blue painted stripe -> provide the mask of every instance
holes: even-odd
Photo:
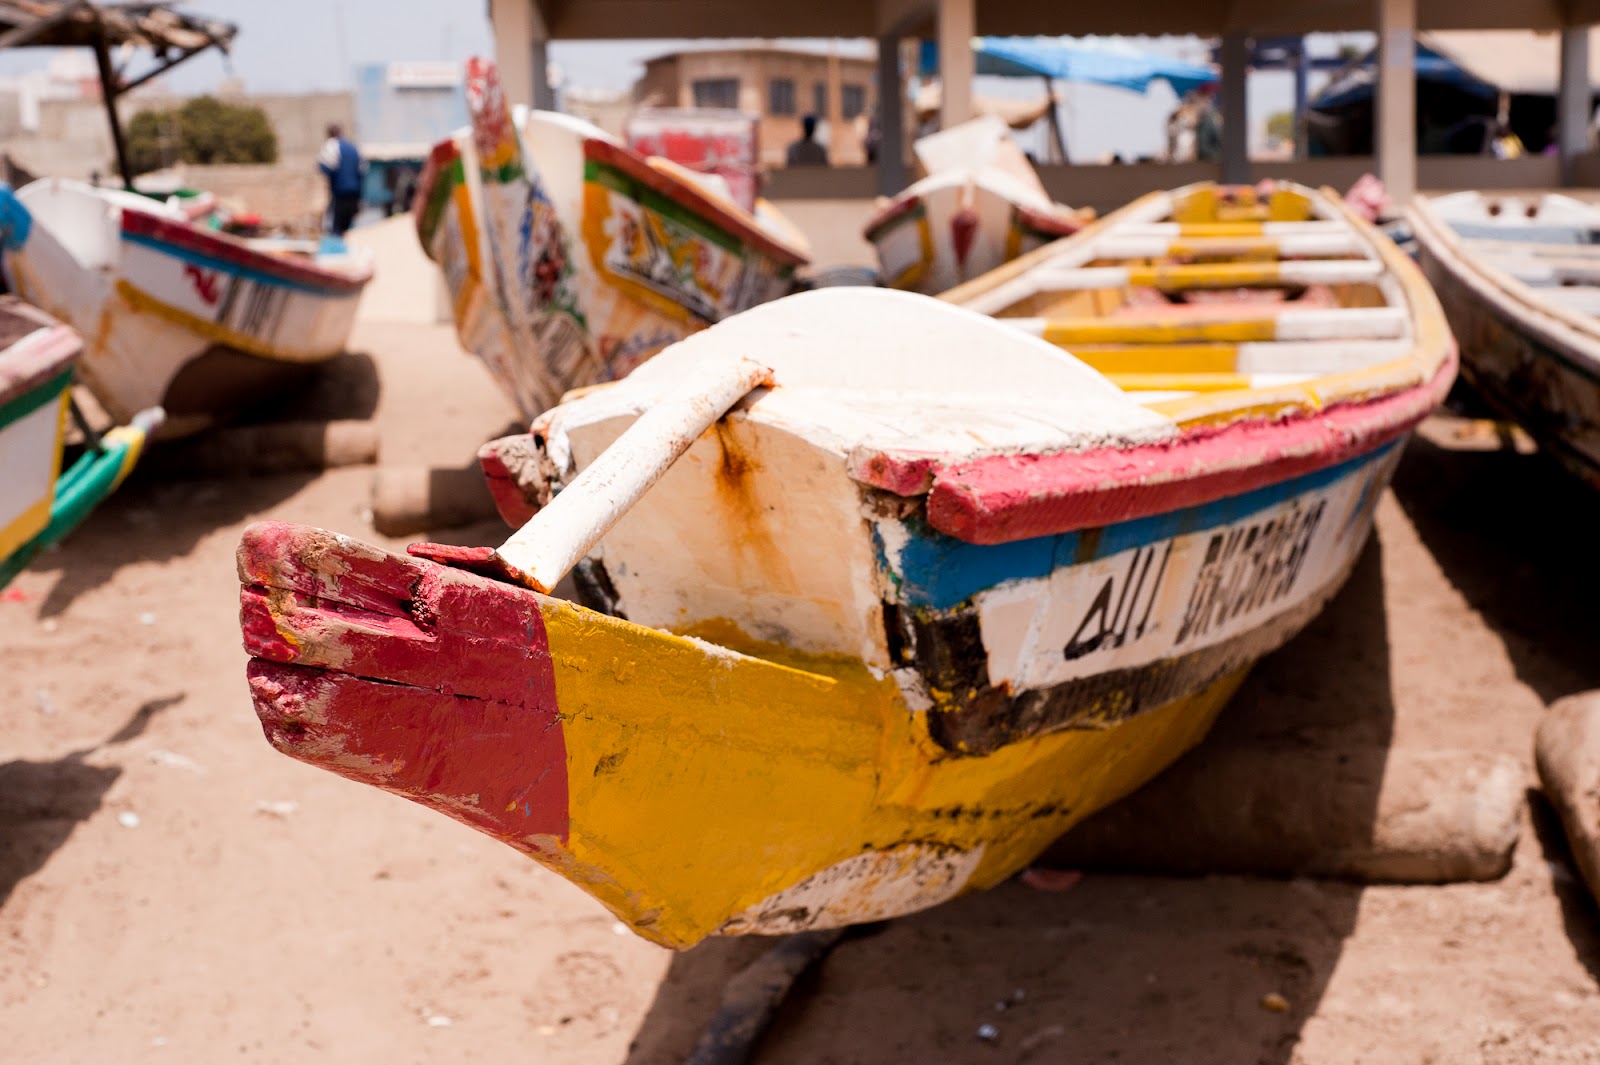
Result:
[[[1044,577],[1059,568],[1103,558],[1184,535],[1234,523],[1304,493],[1323,488],[1360,469],[1378,462],[1401,444],[1398,440],[1367,454],[1300,477],[1194,507],[1104,527],[996,545],[975,545],[940,533],[919,520],[905,523],[911,537],[900,554],[898,567],[890,564],[882,539],[876,540],[880,566],[899,584],[902,601],[908,605],[948,610],[981,591],[1007,581]]]
[[[272,274],[228,260],[183,248],[144,235],[123,233],[121,237],[124,241],[138,244],[174,258],[256,282],[334,298],[359,296],[359,290],[346,290],[314,285]]]
[[[10,186],[0,181],[0,246],[10,251],[18,251],[23,247],[29,236],[33,222],[30,212],[15,196]]]

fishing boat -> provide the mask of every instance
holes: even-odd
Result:
[[[914,149],[927,175],[882,205],[867,222],[862,236],[876,248],[884,285],[933,295],[983,275],[1006,262],[1076,231],[1094,216],[1092,211],[1075,211],[1052,201],[1024,156],[1009,139],[1003,121],[986,116],[920,139]]]
[[[1600,208],[1565,195],[1515,196],[1469,192],[1417,198],[1408,213],[1423,270],[1434,287],[1462,347],[1462,375],[1497,412],[1521,424],[1541,448],[1590,485],[1600,488],[1600,318]]]
[[[676,344],[620,382],[570,398],[486,456],[506,513],[527,523],[497,550],[415,545],[403,557],[319,530],[271,522],[248,528],[238,553],[250,690],[268,740],[285,754],[411,799],[496,837],[583,887],[641,936],[681,949],[710,934],[783,933],[903,915],[1011,876],[1068,826],[1144,783],[1201,738],[1253,663],[1304,628],[1342,584],[1361,550],[1406,435],[1450,387],[1456,355],[1438,304],[1414,263],[1331,196],[1287,186],[1258,204],[1254,192],[1203,186],[1156,194],[940,299],[874,288],[823,288],[749,310]],[[582,603],[550,593],[571,571]]]
[[[763,200],[747,213],[734,202],[722,177],[692,172],[663,159],[642,155],[585,121],[548,111],[510,111],[493,64],[477,58],[468,62],[466,88],[471,125],[435,146],[421,176],[414,210],[421,246],[443,271],[462,345],[482,358],[497,382],[529,418],[553,405],[570,389],[618,379],[662,349],[710,323],[791,291],[796,268],[809,261],[804,239]]]
[[[62,467],[68,426],[74,366],[82,353],[82,341],[74,330],[12,296],[0,297],[0,587],[4,587],[40,550],[59,541],[126,477],[139,457],[146,434],[160,422],[160,411],[144,412],[131,423],[91,440],[84,452],[64,473]]]
[[[10,289],[76,329],[86,339],[78,377],[116,422],[126,423],[140,410],[160,406],[169,413],[161,435],[174,436],[198,431],[303,379],[310,368],[344,351],[362,290],[373,272],[369,256],[337,246],[325,254],[297,254],[194,225],[182,204],[63,179],[44,179],[15,190],[0,186],[0,241]]]

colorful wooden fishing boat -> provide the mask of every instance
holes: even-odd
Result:
[[[0,232],[11,289],[77,329],[86,340],[78,377],[116,422],[127,422],[140,410],[161,405],[170,414],[161,434],[178,435],[199,430],[303,378],[308,368],[343,352],[372,263],[366,255],[345,251],[311,257],[279,252],[191,224],[182,208],[132,193],[50,178],[13,190],[0,186]]]
[[[99,438],[64,474],[62,464],[68,423],[74,367],[82,352],[82,341],[74,330],[12,296],[0,297],[0,587],[4,587],[41,549],[59,541],[122,481],[138,459],[147,432],[160,422],[159,412],[149,412]]]
[[[1331,197],[1286,187],[1265,204],[1207,186],[1153,195],[940,300],[874,288],[824,288],[751,309],[675,345],[622,381],[569,399],[486,456],[506,512],[529,522],[497,551],[416,544],[406,558],[320,531],[275,522],[249,528],[238,553],[250,687],[268,738],[281,752],[412,799],[498,838],[582,886],[644,937],[682,948],[712,933],[780,933],[900,915],[1008,878],[1072,823],[1139,786],[1200,739],[1253,662],[1297,633],[1339,588],[1360,552],[1405,436],[1451,385],[1456,357],[1441,312],[1415,264]],[[573,566],[587,607],[548,594]],[[1219,215],[1275,214],[1272,221],[1215,221]]]
[[[1027,161],[1007,137],[1005,125],[997,119],[985,117],[918,140],[916,150],[928,174],[883,205],[867,223],[862,234],[877,250],[884,285],[934,295],[979,276],[1036,248],[1073,233],[1093,217],[1093,211],[1078,212],[1052,202]]]
[[[1435,197],[1418,197],[1408,214],[1422,264],[1461,343],[1463,376],[1493,408],[1521,424],[1544,450],[1589,484],[1600,489],[1600,317],[1600,207],[1554,193],[1529,198],[1465,192]]]
[[[644,157],[586,122],[561,114],[533,110],[514,121],[492,63],[475,59],[468,63],[467,92],[472,125],[434,147],[420,181],[415,210],[420,242],[445,276],[462,345],[482,357],[500,386],[530,417],[555,404],[566,390],[620,378],[664,347],[726,316],[787,293],[807,255],[804,239],[762,201],[753,215],[735,205],[720,178],[690,172],[663,159]]]

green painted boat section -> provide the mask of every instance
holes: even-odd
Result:
[[[69,367],[24,393],[0,405],[0,429],[8,426],[55,400],[70,386],[73,370]]]
[[[118,434],[105,437],[105,448],[103,452],[87,451],[58,478],[49,521],[43,530],[9,556],[0,560],[0,588],[4,587],[42,550],[60,541],[77,527],[99,503],[114,491],[123,478],[129,450],[137,440]]]
[[[742,258],[747,254],[744,243],[732,234],[667,197],[646,186],[618,169],[596,160],[585,161],[584,181],[597,183],[637,202],[642,206],[699,235],[732,254]]]

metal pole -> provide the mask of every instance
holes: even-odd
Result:
[[[1248,122],[1246,88],[1249,59],[1249,39],[1244,33],[1233,32],[1223,36],[1221,51],[1221,181],[1225,184],[1247,184],[1251,180],[1248,152]]]
[[[547,111],[557,110],[554,90],[550,83],[548,62],[547,40],[535,37],[530,43],[532,86],[532,105],[535,109]]]
[[[878,37],[877,102],[879,117],[879,133],[876,162],[879,194],[893,197],[907,185],[907,171],[904,153],[905,93],[900,70],[900,37],[893,35]]]
[[[1295,54],[1293,122],[1294,158],[1301,159],[1308,157],[1307,117],[1308,87],[1310,64],[1306,39],[1303,35],[1298,41]]]
[[[1589,82],[1589,27],[1569,27],[1561,30],[1559,80],[1557,103],[1557,140],[1562,186],[1574,185],[1574,170],[1577,157],[1588,150],[1588,132],[1592,109],[1592,91]]]
[[[94,47],[103,99],[107,112],[118,167],[126,190],[134,191],[133,177],[129,163],[124,136],[116,105],[118,93],[103,25],[97,27],[94,39]]]

